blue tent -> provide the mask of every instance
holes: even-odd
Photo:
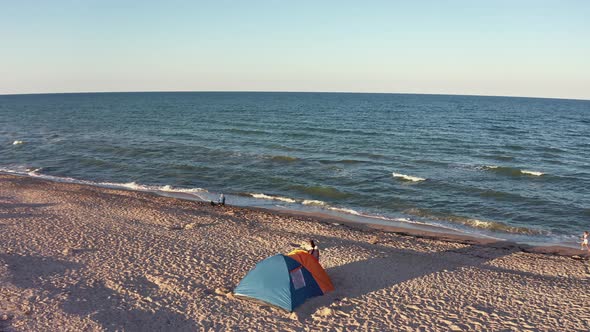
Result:
[[[292,311],[306,300],[311,297],[323,295],[324,293],[309,270],[306,266],[311,264],[304,261],[305,265],[301,263],[297,260],[289,256],[279,254],[267,258],[259,262],[241,281],[234,291],[235,296],[257,299],[284,309],[288,311]],[[313,264],[317,264],[323,272],[323,270],[317,261],[309,261]],[[318,267],[312,266],[309,268],[313,270]]]

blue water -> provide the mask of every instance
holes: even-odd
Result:
[[[590,101],[496,97],[386,94],[296,93],[109,93],[0,96],[0,170],[67,181],[124,186],[133,189],[183,193],[196,199],[212,199],[222,192],[226,194],[229,203],[338,214],[354,218],[374,218],[382,223],[431,224],[475,234],[519,241],[573,243],[584,230],[590,229]]]

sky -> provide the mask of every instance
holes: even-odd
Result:
[[[115,91],[305,91],[415,93],[521,96],[590,99],[590,0],[486,1],[460,0],[356,1],[218,0],[214,1],[84,0],[0,0],[0,94],[29,93]]]

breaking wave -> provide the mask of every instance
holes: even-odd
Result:
[[[543,172],[533,171],[525,170],[521,170],[521,173],[529,175],[537,176],[541,176],[545,174]]]
[[[262,193],[255,193],[250,195],[255,198],[260,199],[274,200],[281,201],[289,203],[294,203],[298,202],[294,199],[286,197],[276,196],[267,195]]]
[[[326,206],[327,204],[326,202],[318,200],[303,200],[302,203],[303,205],[316,206]]]
[[[414,208],[404,211],[405,214],[411,215],[435,221],[443,222],[471,227],[472,228],[504,233],[527,235],[540,235],[544,233],[538,230],[524,227],[512,226],[496,221],[483,220],[453,215],[441,215]]]
[[[352,209],[333,207],[328,207],[328,209],[333,211],[340,212],[348,214],[360,216],[362,214],[357,211]]]
[[[400,218],[393,218],[380,215],[363,213],[352,209],[336,207],[327,207],[327,209],[336,212],[351,215],[353,215],[357,217],[366,218],[370,220],[382,220],[387,222],[400,223],[412,224],[426,226],[432,226],[432,224],[411,219],[406,217]]]
[[[512,176],[521,176],[525,175],[534,176],[541,176],[545,175],[545,173],[537,171],[527,170],[510,167],[498,166],[492,165],[488,165],[490,166],[484,166],[483,169],[498,173],[499,174],[507,175]]]
[[[384,216],[368,214],[350,208],[339,206],[333,206],[322,200],[300,199],[256,193],[244,194],[259,199],[278,201],[289,203],[298,203],[302,205],[362,218],[377,219],[388,221],[428,225],[435,225],[457,230],[465,229],[459,226],[495,232],[523,235],[541,235],[546,234],[541,231],[524,227],[511,226],[501,222],[478,219],[446,214],[439,214],[419,209],[410,209],[402,212],[411,218],[389,218]],[[207,200],[199,195],[200,192],[207,195],[208,191],[202,188],[184,188],[167,185],[148,185],[135,182],[118,183],[114,182],[99,182],[41,174],[42,168],[34,168],[16,167],[12,169],[0,168],[0,172],[24,175],[53,181],[95,186],[116,189],[127,189],[135,191],[177,193],[190,194],[202,200]],[[325,189],[325,186],[313,189]],[[417,180],[407,180],[415,182]]]
[[[36,168],[16,167],[12,169],[0,168],[0,172],[21,175],[25,175],[33,177],[57,182],[78,184],[95,186],[114,189],[128,189],[137,191],[156,192],[183,193],[193,194],[203,192],[207,192],[207,190],[200,188],[185,188],[175,187],[168,185],[158,186],[160,185],[147,185],[134,182],[121,183],[113,182],[99,182],[87,180],[83,180],[69,177],[64,177],[42,174],[40,172],[43,168]]]
[[[427,179],[418,177],[393,172],[392,174],[394,178],[398,178],[406,181],[417,182],[424,181]]]

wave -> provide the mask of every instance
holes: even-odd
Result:
[[[297,157],[288,156],[284,156],[278,155],[280,156],[270,156],[269,159],[280,162],[293,162],[299,160]]]
[[[247,129],[233,128],[229,128],[225,129],[221,129],[228,132],[233,133],[248,135],[253,135],[258,136],[267,135],[270,133],[269,132],[262,130]]]
[[[205,167],[201,167],[196,165],[184,164],[173,164],[168,166],[168,168],[171,170],[179,171],[192,172],[196,172],[201,170]]]
[[[319,163],[324,164],[351,164],[368,163],[372,163],[374,162],[364,160],[350,159],[341,159],[337,160],[318,160]]]
[[[522,151],[527,149],[523,146],[514,144],[508,144],[510,145],[505,145],[504,148],[516,151]]]
[[[413,208],[403,212],[406,214],[412,215],[429,220],[461,225],[477,229],[485,230],[494,232],[515,234],[528,235],[540,235],[544,233],[539,230],[523,227],[509,225],[502,222],[478,219],[452,215],[431,213],[431,212]]]
[[[414,222],[407,218],[397,218],[393,219],[382,216],[377,215],[365,214],[355,210],[349,208],[332,206],[327,203],[323,201],[307,199],[305,200],[297,200],[292,198],[277,196],[273,196],[260,193],[261,194],[246,194],[259,199],[276,200],[291,203],[295,203],[299,202],[300,204],[310,206],[314,206],[320,208],[324,210],[328,210],[345,214],[372,219],[378,219],[390,221],[413,223],[420,223],[418,222]]]
[[[487,166],[483,166],[484,171],[485,170],[489,170],[497,173],[502,174],[513,176],[520,176],[524,175],[537,176],[541,176],[545,175],[545,173],[537,171],[528,170],[502,166],[489,165]]]
[[[351,215],[358,217],[370,219],[374,220],[373,223],[377,220],[382,220],[387,222],[400,223],[412,224],[426,226],[432,226],[432,223],[423,222],[404,217],[402,218],[393,218],[375,214],[369,214],[360,212],[349,208],[333,207],[328,206],[327,209],[340,213]],[[440,225],[437,226],[441,227]]]
[[[269,195],[262,193],[251,193],[247,195],[255,198],[301,204],[335,212],[368,219],[379,219],[387,221],[440,226],[461,231],[466,229],[459,226],[495,232],[524,235],[540,235],[545,234],[539,230],[509,225],[501,222],[471,218],[447,214],[440,214],[418,209],[411,209],[402,212],[409,216],[415,216],[420,218],[389,218],[384,216],[368,214],[347,207],[333,206],[324,201],[307,199],[303,200],[286,197]],[[201,200],[208,201],[198,193],[209,193],[205,188],[184,188],[167,185],[148,185],[135,182],[118,183],[114,182],[99,182],[41,174],[42,168],[27,168],[22,166],[11,169],[0,168],[1,172],[25,175],[53,181],[95,186],[116,189],[127,189],[136,191],[192,194]]]
[[[354,215],[361,216],[362,214],[355,210],[351,209],[334,207],[328,207],[328,209],[333,211],[342,212],[348,214]]]
[[[500,232],[516,234],[535,235],[541,234],[540,231],[524,227],[511,226],[501,222],[466,218],[462,220],[458,220],[454,219],[461,224],[474,228],[479,229],[483,229],[495,232]]]
[[[134,182],[123,183],[109,182],[94,182],[81,180],[77,180],[83,184],[90,184],[103,187],[114,188],[120,188],[129,189],[137,191],[159,192],[178,193],[184,193],[191,194],[207,192],[207,190],[202,188],[185,188],[175,187],[168,185],[158,186],[160,185],[149,185],[141,184]]]
[[[427,179],[418,177],[393,172],[392,174],[394,178],[399,178],[406,181],[417,182],[424,181]]]
[[[385,155],[373,153],[365,152],[350,152],[351,155],[359,157],[367,158],[371,160],[371,162],[375,159],[379,160],[388,159]]]
[[[322,209],[336,212],[341,214],[350,215],[371,219],[376,219],[395,222],[399,222],[417,224],[428,225],[427,223],[423,223],[418,221],[414,221],[408,218],[390,218],[383,216],[363,213],[353,209],[344,207],[340,207],[332,206],[327,203],[323,201],[317,200],[297,200],[295,199],[277,196],[272,196],[260,193],[261,194],[247,194],[250,196],[260,199],[276,200],[283,201],[291,203],[295,203],[299,202],[300,204],[308,206],[314,206]]]
[[[477,157],[494,160],[506,162],[513,161],[517,158],[508,154],[507,155],[505,151],[490,151],[488,152],[475,155]]]
[[[567,153],[567,151],[565,148],[561,148],[556,146],[540,146],[533,148],[536,150],[545,153],[547,153],[558,156],[559,154],[563,153]]]
[[[175,187],[168,185],[147,185],[134,182],[121,183],[113,182],[100,182],[87,180],[83,180],[69,177],[65,177],[42,174],[40,172],[43,168],[14,167],[14,169],[0,168],[0,172],[20,175],[24,175],[57,182],[78,184],[95,186],[116,189],[128,189],[138,191],[159,192],[182,193],[187,193],[191,194],[203,192],[207,192],[207,190],[202,188],[187,188]]]
[[[521,169],[521,173],[529,175],[537,176],[541,176],[545,174],[546,173],[536,171],[522,170]]]
[[[303,200],[302,203],[303,205],[316,206],[325,206],[328,204],[324,202],[319,200]]]
[[[468,191],[483,197],[487,197],[499,200],[503,200],[520,201],[526,200],[527,198],[515,193],[501,191],[490,189],[473,187]]]
[[[286,197],[276,196],[267,195],[262,193],[253,193],[255,194],[250,194],[252,197],[260,199],[274,200],[281,201],[289,203],[294,203],[298,202],[294,199]]]
[[[260,199],[275,200],[283,201],[291,203],[299,203],[303,205],[310,206],[314,206],[322,209],[336,212],[341,214],[350,215],[371,219],[376,219],[395,222],[399,222],[417,224],[428,225],[427,223],[423,223],[418,221],[414,221],[408,218],[390,218],[383,216],[363,213],[356,210],[350,208],[342,207],[332,206],[327,203],[323,201],[317,200],[301,200],[284,197],[267,195],[262,193],[257,194],[245,194],[252,197]]]
[[[290,187],[293,189],[313,196],[317,196],[335,199],[342,199],[350,196],[350,194],[340,191],[332,187],[320,186],[314,186],[296,185]]]
[[[19,145],[24,144],[24,141],[20,140],[16,140],[11,144],[14,145]]]
[[[418,164],[430,165],[437,166],[449,166],[449,163],[444,161],[431,160],[425,159],[417,159],[412,161]]]
[[[190,193],[208,192],[206,191],[208,190],[201,188],[181,188],[175,187],[168,185],[163,186],[158,188],[159,191],[170,192]]]
[[[512,161],[516,159],[515,157],[506,155],[494,155],[490,157],[499,161]]]

